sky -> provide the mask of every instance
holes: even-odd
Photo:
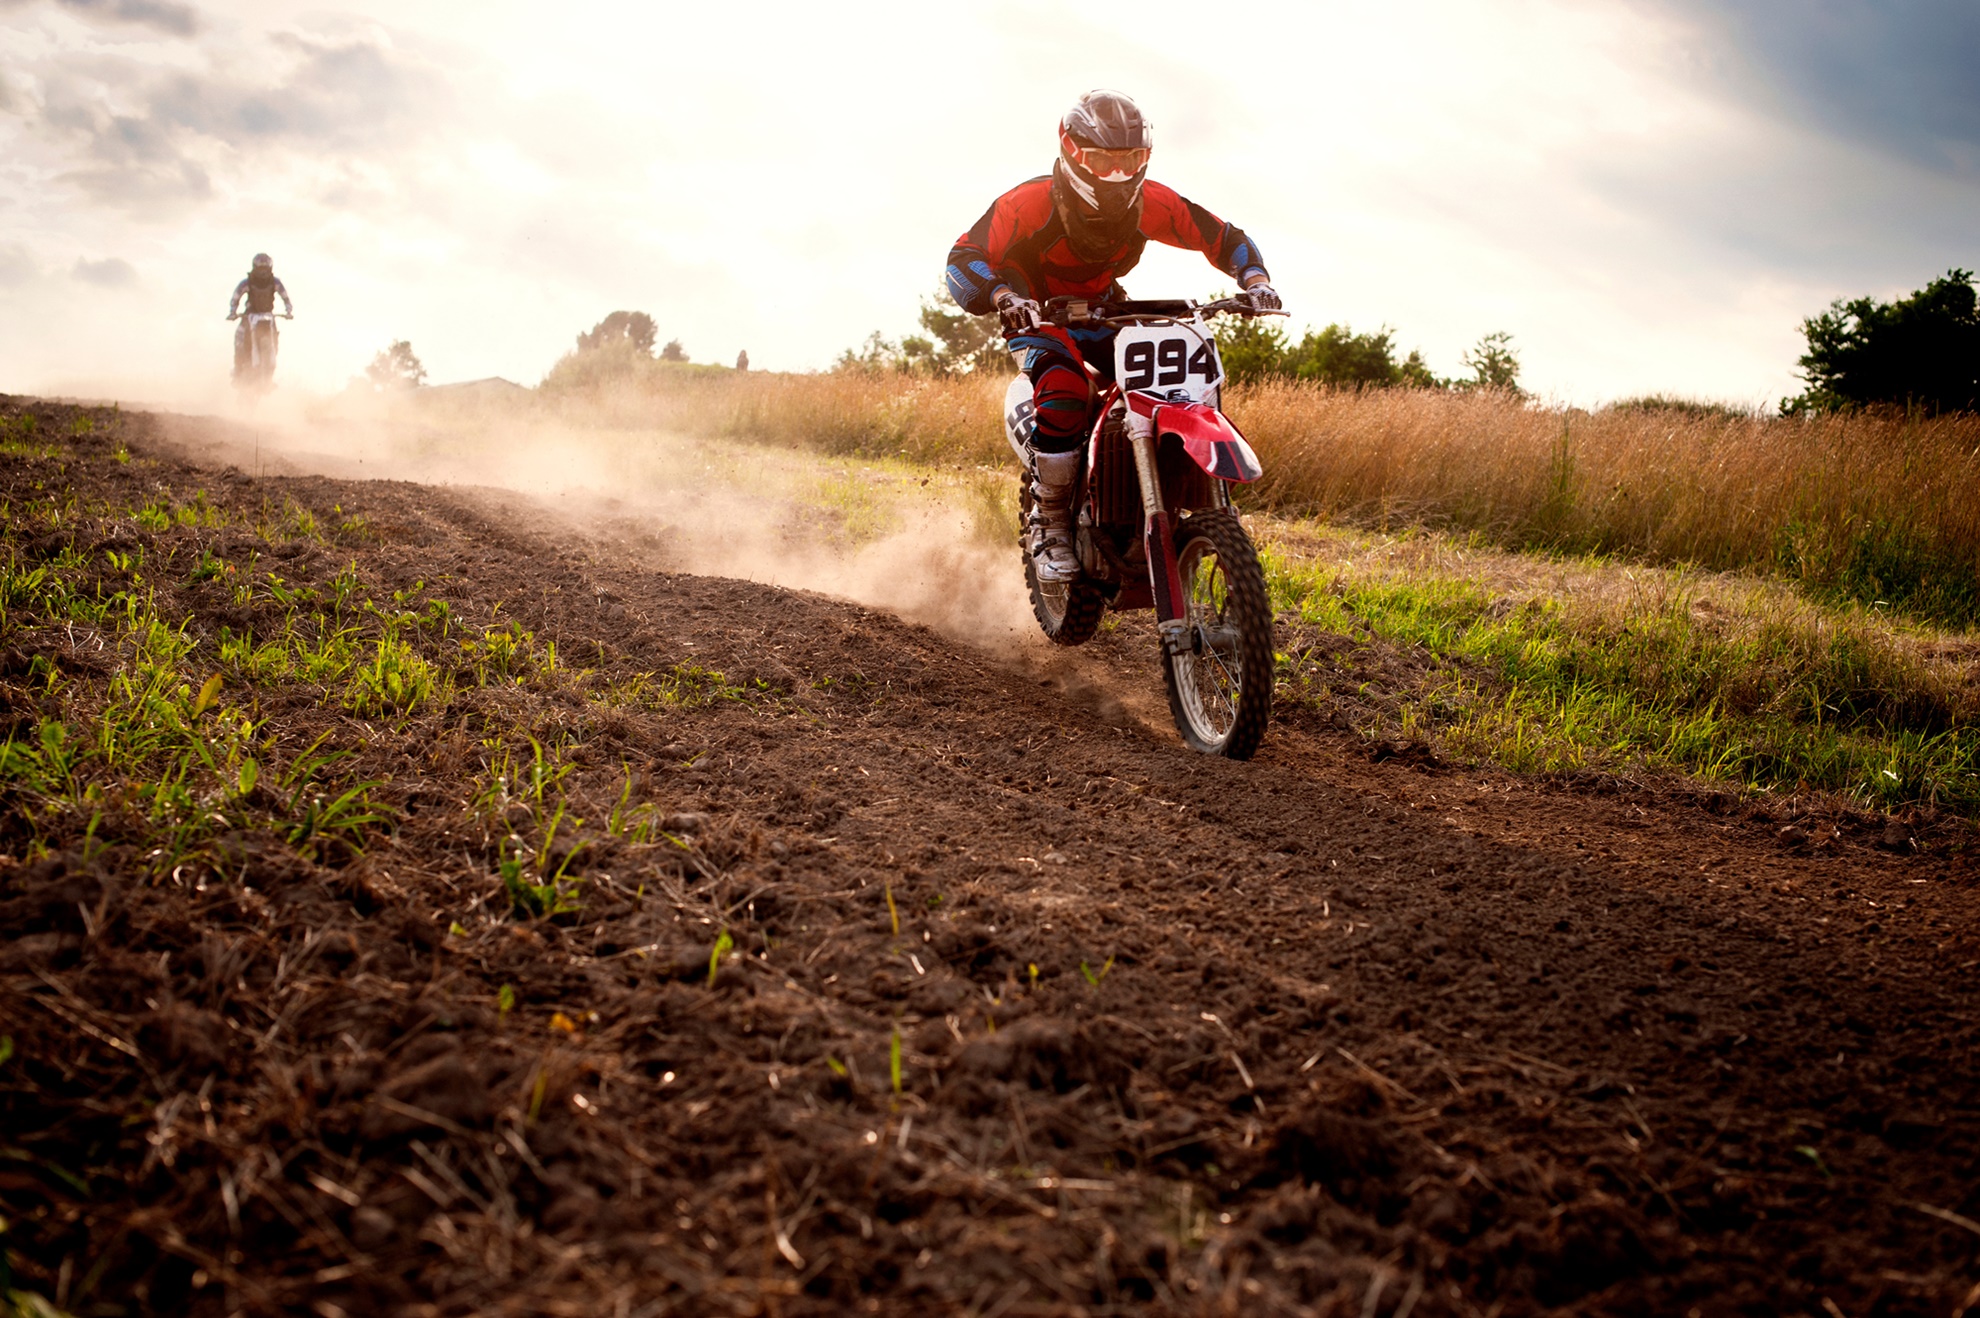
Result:
[[[371,3],[0,0],[0,391],[64,393],[184,406],[223,396],[232,343],[224,305],[255,251],[269,251],[298,308],[284,330],[281,381],[290,390],[338,390],[390,341],[408,339],[436,382],[497,375],[534,385],[583,331],[614,309],[644,310],[696,360],[818,370],[870,332],[909,333],[953,241],[1003,190],[1050,167],[1059,115],[1089,87],[1134,95],[1156,127],[1152,175],[1245,229],[1262,250],[1297,328],[1335,323],[1394,332],[1447,375],[1484,333],[1510,332],[1526,385],[1548,400],[1588,405],[1652,391],[1761,404],[1796,391],[1801,321],[1839,297],[1900,295],[1980,258],[1980,11],[1970,0],[1421,0],[1103,7],[988,0],[975,4]],[[1207,295],[1225,282],[1196,255],[1153,248],[1127,284],[1139,296]]]

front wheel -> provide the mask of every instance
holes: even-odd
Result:
[[[272,322],[264,322],[258,326],[259,363],[257,383],[264,387],[271,382],[276,365],[278,345],[278,334]]]
[[[1273,619],[1264,574],[1253,545],[1234,511],[1218,510],[1197,513],[1183,521],[1177,533],[1178,564],[1188,629],[1179,654],[1164,648],[1163,668],[1173,716],[1186,742],[1195,750],[1239,760],[1250,759],[1261,742],[1270,711],[1274,670]]]

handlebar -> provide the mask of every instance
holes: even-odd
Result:
[[[1220,314],[1235,314],[1249,317],[1289,314],[1282,310],[1261,311],[1253,307],[1241,294],[1200,304],[1188,299],[1128,299],[1110,303],[1066,297],[1055,297],[1042,304],[1041,315],[1045,321],[1064,326],[1095,325],[1118,326],[1175,320],[1197,315],[1207,318]]]

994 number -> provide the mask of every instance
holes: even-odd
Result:
[[[1190,340],[1180,337],[1129,343],[1122,354],[1127,376],[1121,382],[1127,389],[1143,389],[1184,385],[1190,375],[1199,376],[1207,384],[1215,379],[1216,373],[1210,347],[1207,343],[1199,343],[1192,354]]]

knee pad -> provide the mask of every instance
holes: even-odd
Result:
[[[1083,433],[1089,409],[1088,385],[1084,374],[1071,365],[1054,363],[1046,367],[1034,380],[1035,429],[1033,443],[1041,452],[1066,451],[1076,446]]]

